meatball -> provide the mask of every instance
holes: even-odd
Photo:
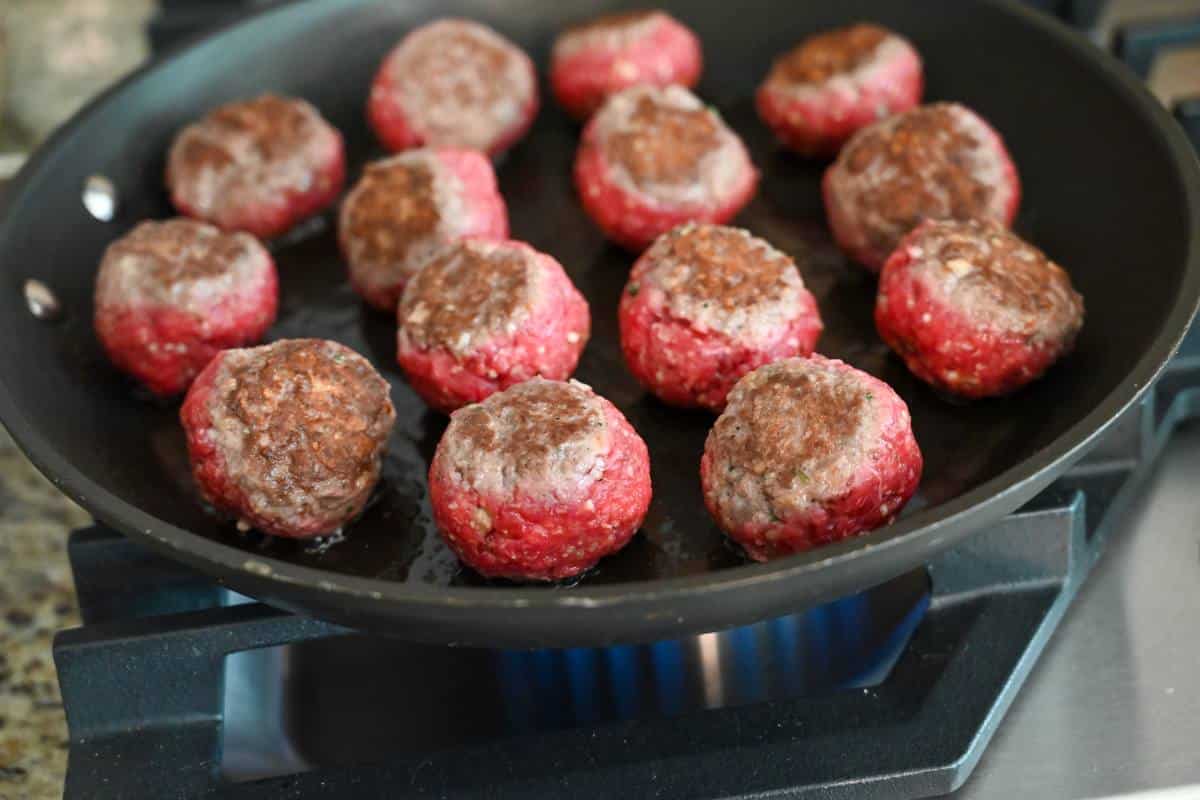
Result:
[[[227,230],[242,230],[263,238],[276,237],[331,204],[341,192],[345,175],[345,155],[342,137],[308,102],[269,95],[220,106],[201,120],[184,128],[175,138],[167,158],[166,180],[172,203],[181,214],[209,221]]]
[[[942,391],[970,398],[1000,395],[1014,391],[1042,375],[1057,360],[1071,350],[1084,320],[1084,304],[1065,271],[1036,248],[995,222],[965,221],[926,221],[909,234],[886,262],[880,278],[875,314],[876,327],[886,343],[902,357],[913,374]]]
[[[368,107],[369,120],[380,141],[390,150],[397,151],[424,145],[468,148],[494,155],[510,147],[527,132],[539,107],[536,71],[527,55],[511,42],[484,25],[458,18],[431,22],[410,32],[385,58],[372,84]]]
[[[575,181],[585,209],[609,239],[635,252],[646,247],[659,235],[686,221],[725,222],[735,216],[754,194],[759,177],[740,138],[721,120],[718,114],[683,87],[635,86],[612,96],[585,127],[574,167]]]
[[[387,384],[365,358],[343,345],[320,339],[293,339],[254,348],[226,350],[213,359],[192,385],[180,412],[194,478],[206,502],[237,520],[238,528],[284,537],[307,538],[335,532],[361,512],[378,480],[384,448],[396,417]]]
[[[791,258],[745,230],[708,224],[687,223],[660,237],[635,263],[619,305],[620,344],[628,367],[641,384],[665,402],[681,406],[723,410],[728,392],[743,375],[762,365],[785,357],[810,355],[823,328],[816,303]]]
[[[908,409],[902,399],[885,383],[842,362],[815,356],[780,360],[749,373],[732,389],[727,407],[708,435],[701,463],[701,478],[705,503],[720,527],[755,560],[764,561],[837,541],[891,522],[916,490],[922,471],[922,456],[912,432]]]
[[[633,536],[644,518],[652,495],[647,446],[615,407],[582,384],[533,378],[455,412],[435,452],[429,475],[429,489],[434,518],[446,541],[463,562],[485,576],[532,581],[560,580],[583,573],[603,557],[621,549]]]
[[[695,86],[703,66],[700,41],[693,32],[663,11],[636,11],[605,15],[566,30],[556,39],[551,56],[550,79],[553,90],[561,106],[575,118],[582,119],[591,115],[609,95],[638,84]]]
[[[864,128],[849,141],[823,176],[823,192],[828,221],[836,241],[845,253],[876,273],[904,235],[925,219],[988,219],[1010,225],[1016,213],[1021,192],[1016,170],[999,135],[984,120],[961,104],[940,103],[919,107]]]
[[[113,364],[165,398],[182,392],[217,353],[224,349],[258,343],[275,319],[278,302],[278,281],[273,258],[255,238],[245,233],[226,233],[211,225],[187,219],[176,219],[160,222],[144,222],[106,248],[95,283],[94,326],[98,337]]]
[[[563,381],[573,372],[590,333],[589,306],[556,260],[522,243],[467,239],[445,247],[408,285],[398,309],[398,361],[412,386],[430,406],[446,413],[536,376]]]
[[[491,163],[476,151],[448,149],[423,149],[410,151],[370,164],[343,204],[339,220],[339,238],[353,287],[370,304],[393,315],[406,283],[441,246],[462,236],[504,239],[509,234],[506,204],[499,192]]]
[[[758,114],[784,145],[807,156],[832,155],[860,128],[885,117],[911,109],[919,103],[923,88],[922,62],[917,52],[906,39],[878,25],[861,23],[810,36],[777,60],[756,95]]]

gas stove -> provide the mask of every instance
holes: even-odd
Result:
[[[1022,509],[923,568],[856,595],[796,615],[681,640],[598,649],[507,651],[429,646],[376,637],[287,613],[242,597],[99,526],[73,533],[69,548],[85,626],[59,634],[54,649],[71,735],[67,798],[184,796],[245,797],[706,797],[968,797],[1079,797],[1200,780],[1193,735],[1180,748],[1147,722],[1143,754],[1110,735],[1085,759],[1078,752],[1106,725],[1140,731],[1107,676],[1123,643],[1104,592],[1119,592],[1120,562],[1093,570],[1119,530],[1180,424],[1200,414],[1200,333],[1192,332],[1162,378],[1073,469]],[[1200,46],[1200,6],[1157,2],[1170,17],[1133,19],[1124,4],[1077,1],[1039,4],[1079,25],[1148,78],[1185,43]],[[993,736],[1081,588],[1092,594],[1071,617],[1095,620],[1095,628],[1053,638],[1053,648],[1076,656],[1044,677],[1060,695],[1074,685],[1093,688],[1068,700],[1094,709],[1095,731],[1056,724],[1036,684],[990,749]],[[164,1],[150,36],[164,46],[257,3]],[[1185,89],[1159,92],[1195,137],[1200,101]],[[1148,598],[1168,617],[1174,609],[1200,610],[1200,599],[1152,594],[1155,581],[1142,575]],[[1163,545],[1191,542],[1178,560],[1195,573],[1194,531],[1172,529],[1151,557],[1164,564]],[[1159,694],[1195,705],[1194,686],[1141,687]],[[1151,644],[1171,653],[1163,637]]]
[[[751,798],[775,792],[794,797],[929,797],[955,790],[971,775],[994,731],[1179,423],[1200,414],[1200,334],[1192,334],[1157,385],[1125,415],[1082,462],[1020,511],[927,566],[868,591],[797,615],[688,639],[601,649],[502,651],[420,645],[365,635],[251,602],[100,527],[75,532],[70,551],[85,627],[60,633],[54,651],[72,737],[66,797],[146,797],[169,785],[181,796],[275,797],[296,796],[593,797],[632,796]]]

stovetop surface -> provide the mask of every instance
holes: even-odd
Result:
[[[1085,459],[1023,510],[910,575],[802,615],[674,643],[580,651],[504,651],[438,650],[370,637],[252,603],[229,606],[211,581],[98,527],[72,535],[72,562],[86,625],[56,639],[55,658],[73,735],[67,797],[139,797],[170,784],[180,796],[264,798],[410,796],[512,798],[570,796],[608,800],[620,787],[636,796],[736,798],[928,797],[962,786],[963,796],[1077,798],[1195,783],[1196,721],[1186,718],[1195,689],[1184,680],[1194,660],[1177,661],[1197,604],[1194,477],[1198,428],[1171,452],[1192,460],[1154,470],[1179,421],[1200,416],[1200,331],[1195,331],[1146,398],[1122,417]],[[1048,640],[1068,642],[1067,661],[1050,663],[1050,687],[1027,696],[981,774],[963,787]],[[1126,545],[1111,557],[1064,638],[1052,634],[1111,538]],[[1160,478],[1141,508],[1137,540],[1120,524],[1154,471]],[[1154,550],[1128,553],[1130,541]]]
[[[1193,422],[1180,429],[1166,448],[1150,480],[1077,597],[967,783],[953,796],[966,800],[1010,800],[1015,797],[1076,799],[1127,795],[1175,789],[1179,797],[1200,798],[1200,704],[1200,638],[1195,631],[1200,608],[1200,426]],[[1144,75],[1152,92],[1174,111],[1196,142],[1200,142],[1200,103],[1193,99],[1200,88],[1200,4],[1194,0],[1075,0],[1074,8],[1092,11],[1091,38],[1105,48],[1128,51],[1146,42],[1152,55]],[[1153,44],[1165,30],[1180,31],[1179,40],[1160,50]]]
[[[1131,513],[1113,534],[1108,550],[1086,582],[967,783],[953,797],[974,800],[1021,797],[1070,799],[1128,795],[1174,787],[1189,797],[1200,797],[1200,685],[1195,666],[1200,662],[1200,638],[1194,634],[1200,611],[1200,425],[1194,424],[1174,437]],[[1152,6],[1164,17],[1198,8],[1193,0],[1164,0],[1140,5],[1141,12]],[[1122,2],[1107,3],[1100,25],[1120,29]],[[1168,104],[1193,102],[1186,91],[1163,98]],[[1086,0],[1056,5],[1088,6]],[[1106,34],[1097,33],[1097,42],[1107,43]],[[1184,122],[1193,125],[1198,117],[1194,114]]]
[[[953,797],[965,800],[1011,800],[1015,798],[1092,798],[1183,786],[1190,787],[1189,797],[1200,797],[1200,638],[1197,634],[1200,601],[1200,424],[1192,423],[1173,438],[1143,494],[1082,589],[966,785]]]

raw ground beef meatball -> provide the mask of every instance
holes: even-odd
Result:
[[[709,433],[701,463],[701,479],[706,506],[721,528],[755,560],[764,561],[837,541],[891,522],[916,490],[922,471],[923,459],[912,432],[908,409],[902,399],[885,383],[842,362],[815,355],[778,361],[749,373],[732,390],[727,408]]]
[[[743,375],[762,365],[785,357],[810,355],[823,327],[814,299],[791,258],[743,229],[689,222],[660,237],[635,264],[619,305],[620,342],[626,363],[639,382],[665,402],[681,406],[723,410],[728,392]]]
[[[617,408],[582,384],[534,378],[455,412],[435,452],[429,475],[429,488],[434,518],[447,542],[463,562],[485,576],[532,581],[558,580],[578,575],[626,544],[642,524],[652,495],[647,447]]]
[[[484,25],[461,19],[446,19],[429,23],[412,31],[385,57],[372,86],[368,107],[369,120],[379,139],[389,150],[396,151],[424,145],[462,147],[494,155],[508,148],[523,136],[532,123],[539,106],[537,78],[532,62],[517,46]]]
[[[464,236],[504,239],[508,234],[508,214],[491,164],[480,152],[442,148],[410,151],[370,164],[341,207],[338,237],[354,289],[376,308],[394,314],[405,285],[429,258],[446,243]]]
[[[467,239],[442,249],[410,282],[399,305],[398,360],[414,390],[431,406],[446,413],[536,376],[563,381],[574,371],[590,333],[590,315],[587,303],[556,260],[523,243]]]
[[[292,339],[254,348],[227,350],[212,360],[190,389],[180,413],[195,481],[206,501],[237,520],[238,528],[291,538],[307,538],[333,533],[360,514],[380,476],[381,460],[395,417],[387,384],[365,358],[339,343],[316,339]]]
[[[108,247],[99,266],[94,295],[94,325],[98,337],[112,362],[163,397],[182,392],[220,350],[257,343],[275,320],[278,302],[278,278],[272,257],[254,237],[243,233],[226,233],[208,224],[184,218],[158,222],[143,222]]]
[[[881,274],[875,314],[876,326],[883,340],[902,357],[913,374],[942,391],[971,398],[1008,394],[1042,375],[1054,362],[1071,350],[1084,321],[1084,304],[1066,272],[1040,251],[997,223],[972,221],[926,221],[906,237],[885,264]]]
[[[565,110],[577,119],[587,118],[612,94],[637,84],[695,86],[702,68],[702,52],[700,42],[693,32],[665,12],[655,10],[609,14],[567,29],[556,39],[551,56],[550,79],[556,97]]]
[[[584,207],[608,238],[627,248],[640,251],[661,234],[686,221],[725,223],[739,212],[754,194],[759,177],[741,140],[714,111],[683,87],[635,86],[612,96],[585,127],[574,167],[576,185]]]
[[[345,174],[345,157],[342,137],[309,102],[267,94],[251,100],[222,105],[199,121],[184,128],[175,138],[168,155],[166,180],[174,207],[184,215],[207,220],[227,230],[243,230],[265,239],[279,235],[330,205],[342,191]]]
[[[919,104],[923,88],[922,62],[917,52],[907,40],[879,25],[860,23],[809,37],[777,60],[756,95],[759,114],[784,145],[802,154],[813,156],[834,154],[851,135],[864,126]]]
[[[1019,205],[1020,189],[1017,171],[1000,137],[982,118],[960,104],[938,103],[916,108],[874,124],[858,132],[846,145],[824,175],[823,192],[828,221],[836,242],[846,254],[876,273],[904,235],[925,219],[988,219],[1010,225]]]

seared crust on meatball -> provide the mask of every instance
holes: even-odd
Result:
[[[187,219],[174,219],[161,222],[143,222],[107,248],[98,269],[94,300],[94,322],[97,335],[114,364],[143,382],[158,395],[169,396],[181,393],[219,351],[258,342],[275,319],[278,300],[277,275],[272,257],[254,237],[240,233],[228,234],[211,225]]]
[[[558,101],[570,114],[581,119],[590,115],[612,94],[636,84],[695,86],[703,66],[700,42],[693,32],[665,12],[648,10],[607,14],[564,30],[555,41],[551,57],[550,80]]]
[[[640,382],[667,403],[722,410],[729,390],[747,372],[779,358],[810,354],[823,327],[814,301],[791,258],[744,230],[716,225],[687,223],[660,237],[634,265],[619,307],[622,352],[631,371]]]
[[[419,347],[443,347],[462,354],[528,319],[537,292],[536,253],[512,243],[477,241],[462,241],[447,248],[415,277],[398,312],[405,328],[405,337]]]
[[[412,150],[368,165],[363,175],[344,201],[339,218],[339,241],[349,267],[352,286],[373,306],[393,314],[406,283],[446,243],[465,236],[504,238],[508,232],[507,209],[497,187],[495,173],[489,161],[477,152],[444,148]]]
[[[360,514],[380,476],[381,458],[395,418],[387,384],[364,357],[337,342],[315,339],[294,339],[254,348],[226,351],[211,362],[192,387],[181,411],[194,476],[205,499],[219,510],[237,518],[239,527],[285,537],[305,538],[334,532]]]
[[[922,458],[913,435],[907,407],[887,384],[840,361],[816,356],[781,360],[748,373],[732,390],[727,408],[709,433],[700,467],[706,505],[721,528],[754,558],[761,561],[833,542],[891,522],[916,489],[922,469]]]
[[[611,446],[603,403],[582,384],[536,380],[492,401],[471,406],[454,416],[451,424],[454,435],[445,439],[441,454],[471,488],[503,500],[514,500],[519,493],[581,501],[603,473],[603,456]]]
[[[659,235],[686,221],[724,222],[734,216],[753,196],[758,176],[740,139],[713,111],[683,87],[636,86],[613,95],[586,126],[575,163],[575,182],[585,209],[609,238],[630,249],[641,250]]]
[[[561,381],[571,375],[590,334],[589,306],[556,260],[522,243],[465,239],[444,248],[410,281],[399,307],[398,360],[415,390],[433,407],[448,412],[535,376]]]
[[[640,526],[649,505],[651,493],[648,454],[644,443],[614,406],[582,384],[534,378],[455,412],[435,454],[429,476],[430,496],[436,522],[446,540],[464,562],[482,574],[519,580],[557,580],[577,575],[625,545]]]
[[[919,103],[923,87],[922,63],[916,51],[906,39],[880,26],[868,23],[860,23],[811,36],[777,59],[755,97],[760,115],[784,145],[805,155],[833,154],[858,129],[878,120],[909,109]]]
[[[493,155],[509,147],[525,133],[536,114],[539,103],[536,74],[529,57],[514,44],[484,25],[462,19],[445,19],[429,23],[410,32],[383,61],[372,87],[368,111],[372,126],[382,143],[393,152],[423,145],[469,148]]]
[[[962,105],[936,102],[884,120],[860,131],[845,145],[835,163],[826,171],[823,187],[827,216],[836,242],[849,255],[876,272],[904,235],[925,219],[981,219],[1010,224],[1018,207],[1020,190],[1016,170],[998,134],[983,119]]]
[[[820,84],[836,76],[848,74],[874,61],[880,48],[891,41],[895,34],[878,25],[867,23],[859,23],[818,34],[807,38],[775,62],[767,81],[777,80],[793,86]]]
[[[182,214],[207,220],[227,230],[243,230],[264,238],[280,235],[304,219],[322,210],[336,199],[344,183],[345,159],[342,137],[313,106],[302,100],[266,94],[251,100],[225,104],[182,130],[175,139],[168,155],[166,179],[173,204]]]
[[[1036,248],[995,222],[931,221],[923,224],[906,237],[888,260],[881,275],[874,319],[881,336],[904,360],[914,374],[942,391],[973,398],[1010,393],[1043,374],[1054,362],[1071,350],[1083,323],[1084,304],[1065,271]]]

